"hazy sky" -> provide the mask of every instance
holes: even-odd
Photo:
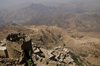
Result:
[[[34,3],[39,3],[48,2],[52,2],[65,3],[73,1],[91,1],[89,2],[94,1],[99,1],[100,3],[100,0],[0,0],[0,8],[3,8],[11,6],[16,5],[23,3],[31,3],[29,2]]]
[[[3,8],[15,5],[23,3],[31,3],[29,2],[33,3],[37,3],[50,2],[62,2],[67,1],[65,0],[0,0],[0,8]],[[68,1],[70,1],[70,0],[66,0]]]

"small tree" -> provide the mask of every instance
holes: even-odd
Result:
[[[61,35],[58,35],[59,38],[61,38]]]

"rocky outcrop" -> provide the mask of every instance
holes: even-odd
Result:
[[[60,46],[56,47],[52,48],[54,49],[49,50],[42,48],[33,44],[33,47],[32,44],[31,39],[27,36],[25,34],[19,33],[11,33],[13,34],[8,34],[8,35],[6,39],[7,40],[3,40],[0,45],[1,45],[1,48],[5,47],[6,48],[2,51],[7,50],[6,53],[5,57],[0,58],[0,65],[4,66],[2,65],[8,66],[6,65],[10,66],[8,65],[13,66],[30,66],[31,63],[31,66],[42,66],[40,65],[47,66],[77,66],[73,59],[72,60],[71,56],[69,52],[71,52],[66,48]],[[1,54],[1,49],[0,51],[0,56]],[[7,54],[8,52],[8,57],[6,56]]]
[[[0,42],[0,46],[5,46],[6,44],[6,39],[5,39]]]
[[[27,61],[32,58],[30,57],[29,57],[32,53],[33,52],[32,49],[32,45],[30,37],[26,35],[23,33],[11,33],[10,35],[9,33],[5,40],[1,41],[0,47],[1,45],[0,50],[0,55],[2,55],[1,58],[1,62],[0,60],[1,64],[4,64],[8,66],[8,65],[12,66],[10,65],[15,65],[13,66],[18,65],[24,65],[22,64],[27,65],[28,65],[28,62]]]
[[[72,65],[73,66],[77,66],[73,59],[72,59],[70,54],[69,53],[70,51],[66,48],[64,48],[60,46],[56,47],[54,49],[50,50],[49,50],[42,48],[38,47],[38,49],[36,50],[33,50],[34,52],[32,56],[33,61],[37,64],[45,64],[47,66],[68,66]],[[42,52],[40,54],[36,54],[36,51],[38,52]],[[35,46],[34,45],[34,47],[35,47]],[[34,48],[33,47],[33,49],[34,49]],[[42,56],[43,55],[45,56]]]

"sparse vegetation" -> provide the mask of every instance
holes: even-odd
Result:
[[[59,38],[61,38],[61,35],[58,35]]]
[[[87,61],[88,64],[92,64],[91,63]]]
[[[77,36],[72,35],[71,37],[76,38],[83,38],[85,36],[81,36],[75,35]]]
[[[71,56],[74,60],[76,64],[80,66],[85,66],[80,62],[79,62],[77,58],[78,56],[77,57],[74,53],[70,52]]]
[[[59,29],[58,30],[54,28],[48,26],[48,27],[49,29],[47,30],[52,30],[51,31],[49,34],[47,31],[45,31],[45,29],[47,29],[47,25],[46,27],[45,25],[44,28],[41,28],[41,26],[34,26],[36,27],[32,26],[27,26],[29,27],[25,26],[23,27],[25,28],[18,26],[8,26],[10,27],[7,26],[3,27],[0,28],[2,29],[3,28],[3,30],[7,31],[8,29],[8,32],[14,32],[20,29],[21,30],[26,34],[30,35],[30,36],[33,40],[33,42],[39,44],[40,47],[40,45],[44,48],[48,48],[49,49],[54,46],[60,45],[61,47],[61,45],[57,43],[61,43],[57,41],[60,41],[58,38],[58,34],[61,38],[60,33],[56,33],[57,32],[56,31],[60,32]],[[70,50],[74,51],[75,49],[75,52],[79,52],[78,51],[83,53],[84,54],[79,54],[79,58],[80,57],[79,59],[77,55],[76,58],[77,58],[76,62],[79,63],[77,62],[81,63],[85,63],[83,62],[88,60],[87,59],[83,59],[83,58],[88,57],[87,53],[88,54],[94,55],[93,58],[100,59],[98,58],[100,54],[100,52],[98,51],[100,49],[99,46],[99,41],[98,44],[95,43],[97,42],[94,42],[90,45],[93,45],[94,46],[93,48],[91,49],[90,47],[88,51],[87,44],[84,45],[83,48],[87,48],[83,50],[81,50],[83,49],[79,47],[83,47],[81,45],[80,43],[80,46],[76,45],[76,47],[74,41],[73,43],[74,39],[72,42],[72,39],[70,38],[73,38],[68,36],[70,35],[64,34],[67,33],[67,29],[66,31],[61,29],[61,31],[64,31],[66,33],[62,34],[63,37],[61,41],[65,42],[63,43],[67,45],[64,47],[69,47]],[[34,31],[30,29],[29,31],[27,28],[32,28],[30,27],[36,28],[40,31],[39,33],[41,34],[39,34],[35,32],[31,32]],[[83,33],[82,31],[83,34],[79,34],[80,36],[84,36],[82,35],[85,34],[83,35],[87,37],[86,38],[91,39],[93,38],[91,38],[86,35],[84,35],[88,33],[89,32],[85,32]],[[68,34],[75,36],[73,35],[76,35],[77,31],[76,33],[74,32]],[[95,35],[99,37],[100,37],[99,35],[100,33],[98,32],[99,33],[94,33],[94,34]],[[4,31],[1,31],[1,35],[2,37],[0,37],[1,38],[3,38],[3,34],[2,36],[3,32]],[[93,35],[93,34],[93,33],[90,32],[91,33],[87,35],[91,36]],[[21,41],[17,41],[17,43],[21,44]],[[44,30],[44,31],[42,31],[46,33],[43,33],[39,30],[43,30],[42,29]],[[86,37],[82,38],[81,40],[85,40],[85,38]],[[98,49],[97,51],[94,50],[95,48]],[[41,37],[42,40],[38,39]],[[48,35],[45,37],[43,36]],[[27,61],[29,60],[26,61],[28,62],[31,60]],[[59,28],[60,27],[55,27],[58,28]],[[55,34],[54,32],[52,31],[55,31]],[[86,51],[88,52],[83,52]],[[90,63],[92,64],[91,61]],[[94,45],[96,45],[95,47]],[[48,38],[49,37],[51,38]],[[82,57],[82,60],[81,58]]]
[[[52,46],[47,46],[46,49],[52,49]]]
[[[81,60],[79,56],[75,56],[82,62],[84,61],[82,60]]]
[[[31,59],[29,59],[27,60],[28,66],[33,66],[33,63]]]
[[[17,44],[22,44],[22,42],[24,41],[20,40],[15,42],[19,43]]]
[[[27,53],[28,52],[26,60],[28,66],[33,66],[32,57],[31,50],[26,52]]]
[[[96,55],[95,54],[95,58],[98,58],[100,56]]]
[[[81,55],[83,57],[88,57],[88,54],[78,54]]]
[[[85,36],[79,36],[79,38],[83,38]]]
[[[17,37],[19,38],[20,37],[20,33],[18,33]]]
[[[73,59],[78,66],[85,66],[82,64],[86,62],[88,64],[93,64],[92,62],[98,61],[92,66],[94,66],[100,63],[98,62],[100,55],[100,6],[99,4],[100,0],[91,0],[91,3],[90,1],[78,2],[79,1],[73,2],[69,1],[67,4],[67,2],[57,3],[56,2],[51,4],[52,3],[41,3],[35,4],[35,2],[32,4],[25,4],[25,7],[24,4],[20,7],[18,5],[17,9],[13,7],[5,8],[0,7],[0,26],[2,26],[4,27],[0,27],[0,42],[8,33],[13,32],[24,32],[24,33],[29,35],[32,40],[32,45],[35,45],[44,48],[51,49],[55,46],[57,46],[70,47],[71,51],[76,52],[74,53],[80,53],[80,54],[78,56],[73,53],[71,53],[71,55]],[[11,42],[15,42],[20,45],[23,44],[24,41],[26,41],[28,40],[23,37],[21,41],[20,39],[22,34],[16,34],[16,35],[13,41],[11,38]],[[26,52],[28,56],[26,59],[27,66],[33,66],[33,63],[31,57],[31,51],[28,51]],[[94,58],[92,61],[87,59],[90,58],[90,59]],[[6,6],[8,4],[2,4]],[[9,25],[7,26],[4,25]],[[54,26],[53,28],[51,27]],[[42,24],[42,28],[41,26]],[[59,28],[60,27],[62,28]],[[17,38],[19,39],[16,39]],[[96,46],[93,46],[94,45]],[[98,51],[95,51],[96,50]],[[88,63],[87,61],[88,60]]]

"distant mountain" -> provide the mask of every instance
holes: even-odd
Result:
[[[95,29],[100,29],[100,21],[99,17],[100,19],[100,14],[95,13],[91,14],[93,13],[89,14],[84,14],[86,13],[77,15],[73,14],[68,14],[58,15],[50,17],[41,18],[35,19],[30,20],[30,22],[23,23],[23,25],[34,25],[32,24],[37,25],[46,25],[50,26],[54,25],[64,28],[72,28],[76,29],[74,28],[80,29],[78,28],[85,29],[90,29],[88,30]]]
[[[94,28],[98,28],[98,29],[100,28],[99,24],[100,26],[100,21],[99,17],[100,19],[100,14],[97,13],[100,13],[100,10],[93,12],[91,12],[92,8],[92,6],[90,5],[86,5],[83,3],[78,3],[62,4],[56,4],[52,6],[45,6],[41,4],[34,4],[34,3],[24,8],[15,10],[9,10],[11,9],[0,11],[0,26],[9,25],[21,25],[19,26],[28,25],[48,25],[53,26],[51,25],[56,25],[60,27],[67,28],[92,28],[90,27]]]
[[[74,4],[76,3],[72,4],[59,4],[61,5],[55,4],[55,6],[45,6],[41,4],[34,4],[34,3],[26,7],[19,9],[15,10],[17,9],[14,10],[13,8],[13,10],[9,9],[0,11],[0,20],[1,18],[0,22],[2,22],[2,20],[5,22],[5,23],[8,22],[6,23],[10,22],[10,23],[14,21],[19,22],[17,23],[29,22],[30,19],[37,18],[45,17],[52,16],[60,14],[73,13],[82,13],[86,11],[87,10],[85,10],[81,7],[84,7],[79,5],[81,4]]]
[[[61,11],[61,8],[58,8],[45,6],[41,4],[32,4],[29,6],[21,9],[15,10],[9,10],[11,9],[7,10],[4,10],[0,11],[0,20],[1,18],[0,23],[3,21],[5,22],[4,25],[7,23],[13,23],[11,22],[16,21],[18,23],[28,22],[30,19],[43,17],[52,16],[57,14],[61,14],[66,12],[66,9],[62,9]]]

